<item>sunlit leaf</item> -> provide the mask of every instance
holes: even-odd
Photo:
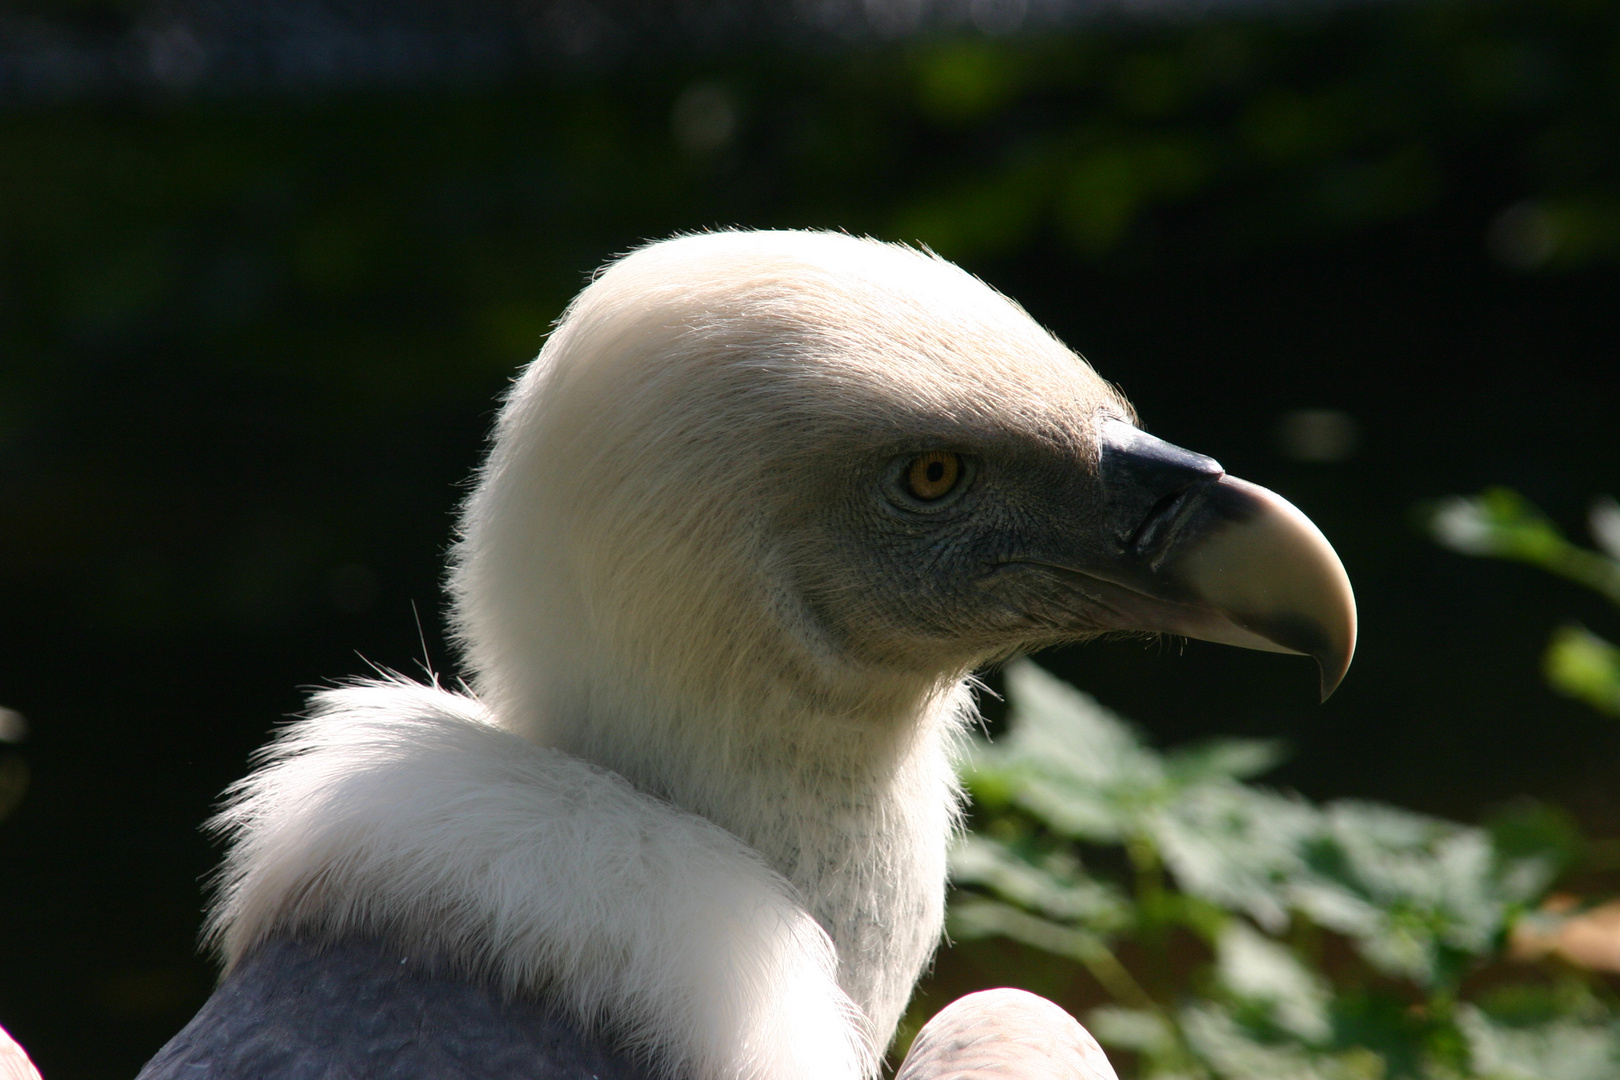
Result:
[[[1602,553],[1584,549],[1568,541],[1551,521],[1519,493],[1505,488],[1493,488],[1476,497],[1455,497],[1441,501],[1429,513],[1428,524],[1437,541],[1465,554],[1502,557],[1529,563],[1596,590],[1620,605],[1620,562]],[[1609,518],[1602,509],[1594,511],[1593,529],[1601,535]]]
[[[1139,1063],[1136,1077],[1140,1080],[1207,1080],[1209,1073],[1188,1051],[1173,1019],[1166,1013],[1157,1009],[1133,1009],[1105,1005],[1086,1014],[1086,1026],[1103,1045],[1135,1054]]]
[[[1520,896],[1506,889],[1487,833],[1382,805],[1345,801],[1328,807],[1326,838],[1312,856],[1312,875],[1292,885],[1291,894],[1314,921],[1353,938],[1368,961],[1390,974],[1409,978],[1426,985],[1456,976],[1457,955],[1485,954],[1500,938]]]
[[[1588,513],[1588,526],[1590,534],[1600,549],[1612,559],[1620,561],[1620,503],[1612,496],[1602,496],[1593,500]]]
[[[1290,900],[1285,886],[1308,870],[1303,857],[1307,844],[1323,830],[1320,813],[1303,801],[1231,782],[1207,785],[1191,791],[1153,818],[1149,827],[1164,860],[1181,888],[1196,896],[1245,913],[1270,931],[1280,931],[1287,923]]]
[[[1220,738],[1172,751],[1166,755],[1166,762],[1173,781],[1182,786],[1208,780],[1223,779],[1245,780],[1269,771],[1285,760],[1286,754],[1281,743],[1275,740]]]
[[[1308,1043],[1324,1044],[1332,1033],[1329,1009],[1331,993],[1324,979],[1308,969],[1290,949],[1255,931],[1239,920],[1231,920],[1218,940],[1216,974],[1225,989],[1236,997],[1260,1005],[1272,1025]]]
[[[1523,798],[1511,803],[1494,814],[1486,823],[1499,863],[1505,889],[1513,896],[1525,902],[1542,894],[1559,874],[1577,864],[1586,853],[1586,845],[1574,820],[1562,808]]]
[[[1610,715],[1620,716],[1620,648],[1580,626],[1571,624],[1554,631],[1544,657],[1543,668],[1549,683],[1556,689]]]
[[[1465,1004],[1458,1009],[1458,1023],[1467,1040],[1475,1073],[1490,1080],[1611,1080],[1620,1075],[1620,1026],[1613,1019],[1599,1023],[1586,1023],[1566,1018],[1532,1025],[1516,1026],[1495,1021],[1478,1008]]]
[[[1033,863],[1001,843],[983,836],[967,836],[951,852],[951,879],[958,885],[970,884],[982,886],[1010,901],[1053,919],[1078,923],[1096,932],[1109,933],[1122,928],[1130,922],[1129,902],[1116,888],[1085,876],[1078,861],[1059,852]]]
[[[1175,1031],[1167,1017],[1157,1011],[1105,1006],[1092,1010],[1086,1017],[1086,1024],[1094,1036],[1106,1045],[1152,1057],[1165,1057],[1173,1053],[1177,1040]]]
[[[1543,561],[1567,543],[1556,527],[1529,502],[1517,493],[1505,488],[1491,488],[1480,496],[1448,498],[1439,503],[1431,515],[1430,526],[1440,542],[1464,554],[1505,556],[1531,561]]]
[[[1025,661],[1008,667],[1006,674],[1010,705],[1009,734],[995,745],[979,745],[973,750],[966,778],[971,788],[983,783],[1014,792],[1014,801],[1064,835],[1105,842],[1119,840],[1136,830],[1143,815],[1167,801],[1169,794],[1164,766],[1158,755],[1144,746],[1127,723],[1088,696]]]
[[[950,912],[949,929],[952,935],[964,939],[998,936],[1005,937],[1055,955],[1064,956],[1089,964],[1108,951],[1106,945],[1097,934],[1031,915],[1013,906],[995,901],[973,899],[953,905]]]
[[[1385,1072],[1382,1060],[1371,1052],[1357,1048],[1338,1053],[1315,1053],[1299,1045],[1260,1039],[1215,1005],[1201,1004],[1185,1008],[1179,1013],[1180,1024],[1188,1043],[1222,1080],[1382,1080]]]
[[[1164,771],[1157,754],[1143,745],[1130,724],[1092,698],[1026,660],[1008,667],[1005,674],[1009,703],[1009,736],[994,756],[1039,770],[1043,775],[1083,784],[1108,785],[1120,783],[1122,777],[1139,781],[1161,781]]]

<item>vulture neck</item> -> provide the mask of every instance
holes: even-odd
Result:
[[[687,703],[668,693],[642,695],[610,682],[590,688],[560,709],[553,705],[543,726],[551,744],[621,774],[638,787],[716,822],[746,841],[811,897],[814,870],[804,862],[816,848],[866,824],[864,818],[886,814],[890,800],[916,796],[907,783],[918,762],[944,751],[959,703],[953,686],[892,680],[861,695],[814,698],[781,686],[755,686],[728,701],[711,696]]]
[[[721,699],[686,700],[670,694],[639,694],[606,679],[579,694],[547,703],[541,727],[546,742],[612,770],[640,788],[714,822],[742,839],[790,882],[838,948],[841,985],[882,1033],[898,1022],[913,984],[937,943],[943,918],[946,847],[957,822],[959,799],[953,764],[955,744],[974,708],[964,680],[908,677],[870,680],[858,693],[810,695],[779,682]]]

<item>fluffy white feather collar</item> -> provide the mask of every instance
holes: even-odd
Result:
[[[874,1072],[874,1031],[838,983],[835,946],[788,882],[738,839],[706,819],[638,791],[613,773],[505,732],[471,696],[390,679],[320,693],[310,717],[287,727],[263,753],[261,767],[232,790],[228,807],[214,824],[233,840],[209,927],[231,964],[272,933],[377,934],[474,971],[517,994],[541,995],[669,1073],[706,1080],[838,1080]]]

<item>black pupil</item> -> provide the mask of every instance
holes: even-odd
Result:
[[[945,471],[944,463],[939,461],[935,461],[928,464],[926,471],[927,480],[931,483],[937,483],[943,478]]]

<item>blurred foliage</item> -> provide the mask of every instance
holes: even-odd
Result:
[[[0,573],[93,606],[95,620],[109,626],[276,625],[345,567],[371,561],[369,507],[319,504],[319,492],[253,492],[252,509],[176,498],[152,478],[207,462],[221,440],[209,429],[172,429],[134,443],[118,425],[238,386],[294,398],[303,441],[364,440],[379,419],[454,407],[474,416],[514,365],[535,352],[551,320],[605,253],[698,224],[818,225],[922,243],[969,263],[1052,246],[1119,272],[1157,260],[1315,244],[1447,208],[1470,222],[1480,249],[1512,272],[1557,270],[1612,259],[1620,249],[1620,7],[1588,0],[1424,0],[1185,21],[1098,20],[1075,34],[922,36],[817,55],[784,49],[515,83],[303,98],[198,89],[115,100],[0,104],[0,451],[38,439],[56,414],[92,406],[111,369],[134,366],[144,398],[108,403],[118,454],[88,440],[46,468],[11,470],[0,486],[13,527],[0,540]],[[226,550],[175,553],[153,532],[191,519],[188,535],[231,537]],[[263,422],[261,401],[246,399],[216,423],[238,429]],[[112,474],[83,462],[101,452],[121,466]],[[286,452],[271,431],[256,452]],[[96,539],[117,538],[118,553],[104,556]]]
[[[1007,42],[979,38],[917,43],[909,48],[913,86],[899,86],[937,138],[969,151],[955,166],[934,171],[883,225],[885,234],[924,240],[955,259],[1011,250],[1049,229],[1093,259],[1137,248],[1138,258],[1173,240],[1190,205],[1216,210],[1200,240],[1225,247],[1308,241],[1420,214],[1460,195],[1489,155],[1511,145],[1514,195],[1494,209],[1482,237],[1500,262],[1517,269],[1571,266],[1620,252],[1620,192],[1616,180],[1614,49],[1620,22],[1612,5],[1580,2],[1539,4],[1419,2],[1246,20],[1229,18],[1164,29]]]
[[[1275,744],[1227,738],[1166,753],[1154,750],[1123,720],[1027,661],[1008,668],[1009,733],[994,744],[976,744],[965,775],[979,814],[975,830],[954,852],[950,930],[959,939],[1001,935],[1082,964],[1113,1000],[1083,1018],[1100,1042],[1135,1059],[1134,1077],[1236,1080],[1599,1080],[1620,1075],[1620,1001],[1602,981],[1564,962],[1509,964],[1506,949],[1515,924],[1536,912],[1553,882],[1581,857],[1581,840],[1560,813],[1526,803],[1483,830],[1364,801],[1317,803],[1246,782],[1279,760]]]
[[[1620,506],[1611,496],[1594,499],[1588,515],[1589,528],[1598,550],[1582,548],[1568,540],[1551,520],[1517,492],[1497,487],[1475,497],[1454,497],[1429,510],[1427,522],[1437,541],[1464,554],[1496,557],[1528,563],[1590,588],[1620,607]],[[1620,716],[1620,648],[1579,624],[1569,623],[1554,631],[1543,659],[1544,676],[1555,689],[1609,715]]]
[[[604,255],[682,229],[718,225],[833,227],[926,245],[968,264],[1056,250],[1112,274],[1190,258],[1227,259],[1263,248],[1308,248],[1442,212],[1507,273],[1553,272],[1613,261],[1620,247],[1620,7],[1595,0],[1413,0],[1409,3],[1325,5],[1189,20],[1095,18],[1071,33],[917,35],[829,51],[773,47],[515,80],[301,96],[212,87],[0,102],[0,450],[34,458],[0,476],[11,528],[0,537],[0,576],[75,602],[99,626],[284,626],[350,566],[378,571],[379,508],[323,496],[316,477],[292,491],[175,492],[169,478],[208,468],[230,472],[217,447],[247,442],[249,455],[295,454],[291,439],[325,460],[404,417],[477,414]],[[107,420],[77,445],[40,452],[56,417],[102,408]],[[297,429],[242,439],[277,408],[296,416]],[[180,413],[209,419],[153,433],[149,416]],[[169,533],[222,539],[209,550],[178,550]]]

